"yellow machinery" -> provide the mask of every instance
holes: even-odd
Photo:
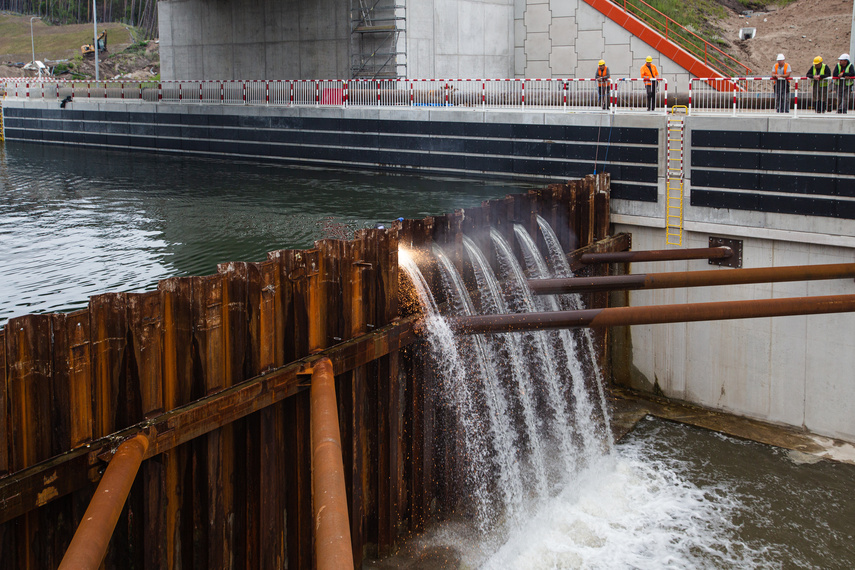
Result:
[[[97,41],[97,45],[99,53],[107,51],[107,31],[104,29],[98,37]],[[80,47],[82,56],[94,55],[95,47],[91,44],[86,44]]]

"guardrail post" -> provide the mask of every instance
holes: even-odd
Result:
[[[798,112],[799,106],[798,108],[799,98],[798,96],[799,92],[799,80],[795,78],[794,83],[794,118],[798,116]]]

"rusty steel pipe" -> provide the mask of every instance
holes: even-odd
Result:
[[[354,567],[352,551],[344,473],[332,362],[328,357],[314,363],[310,391],[311,409],[312,481],[312,497],[314,521],[316,566],[319,570],[336,570]]]
[[[793,266],[724,270],[715,270],[592,277],[545,279],[534,279],[527,281],[533,293],[542,295],[602,291],[673,288],[741,284],[817,280],[855,277],[855,263],[802,266]]]
[[[104,558],[111,538],[137,473],[149,446],[149,438],[141,434],[120,444],[108,465],[77,530],[59,566],[59,570],[94,570],[99,568]]]
[[[719,247],[664,250],[632,251],[596,253],[587,253],[580,256],[579,261],[584,264],[605,263],[617,263],[663,261],[704,259],[720,259],[727,258],[733,255],[733,251],[730,247],[720,246]]]
[[[855,312],[855,295],[839,295],[835,296],[804,297],[705,303],[663,305],[530,313],[467,316],[449,319],[451,326],[459,332],[468,333],[508,332],[581,327],[602,327],[699,321],[850,312]]]

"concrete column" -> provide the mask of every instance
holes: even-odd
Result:
[[[849,53],[851,58],[853,52],[855,52],[855,3],[853,3],[853,10],[851,26]]]

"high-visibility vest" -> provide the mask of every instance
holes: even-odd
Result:
[[[791,71],[790,67],[788,63],[784,63],[784,67],[782,72],[781,73],[781,74],[785,74],[790,72]],[[778,75],[779,71],[779,65],[777,62],[774,67],[774,75]]]
[[[600,77],[606,77],[608,74],[608,67],[604,65],[602,69],[598,66],[597,72],[597,76]]]
[[[836,72],[835,77],[838,77],[839,79],[843,79],[843,73],[849,72],[853,71],[852,70],[853,63],[850,61],[845,69],[841,67],[839,62],[836,66]],[[853,85],[853,79],[850,77],[845,79],[844,83],[849,86]]]
[[[658,70],[655,64],[649,63],[645,63],[641,68],[641,75],[644,80],[645,85],[649,85],[651,83],[650,79],[658,77]]]

